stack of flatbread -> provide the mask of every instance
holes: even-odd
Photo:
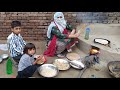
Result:
[[[70,60],[76,60],[80,59],[80,55],[76,53],[71,52],[73,53],[69,53],[65,56]]]

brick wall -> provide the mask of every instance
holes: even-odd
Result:
[[[21,33],[24,39],[27,40],[44,40],[46,38],[46,34],[48,26],[53,19],[54,12],[0,12],[0,40],[6,40],[7,36],[11,33],[10,27],[11,28],[10,24],[12,21],[13,20],[17,20],[21,21],[22,25],[22,33]],[[65,18],[69,23],[75,27],[77,24],[82,23],[106,23],[104,24],[109,23],[120,23],[120,13],[118,12],[64,12]]]
[[[44,40],[46,38],[46,34],[48,26],[53,19],[54,12],[0,12],[0,36],[1,36],[0,40],[6,40],[7,36],[11,33],[11,29],[9,28],[11,28],[10,23],[11,25],[12,20],[17,20],[21,21],[22,25],[22,32],[21,34],[25,40]],[[76,19],[74,19],[74,14],[71,12],[64,12],[65,17],[68,21],[69,22],[74,26],[76,21]]]
[[[98,23],[111,24],[111,23],[118,24],[120,23],[120,12],[78,12],[76,13],[77,17],[76,15],[77,22],[88,23]]]

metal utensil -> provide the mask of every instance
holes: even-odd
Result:
[[[69,64],[68,60],[62,59],[55,59],[53,63],[53,65],[56,65],[59,70],[68,70],[70,68],[70,64]]]
[[[55,65],[51,64],[45,64],[41,65],[38,69],[39,74],[43,76],[44,77],[45,77],[49,78],[54,77],[58,74],[59,70],[58,69]],[[53,74],[50,74],[51,73]]]
[[[0,64],[3,60],[0,56]]]
[[[84,64],[79,60],[81,59],[77,60],[71,60],[73,61],[69,60],[66,56],[68,62],[69,62],[72,67],[78,69],[83,69],[85,67]]]
[[[3,60],[7,59],[9,57],[8,54],[2,54],[1,57]]]
[[[85,67],[83,63],[81,61],[77,60],[72,60],[74,61],[70,61],[71,66],[74,67],[75,66],[79,68],[77,69],[83,69]]]

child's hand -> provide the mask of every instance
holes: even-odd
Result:
[[[43,61],[42,57],[43,59],[43,55],[35,55],[34,57],[36,58],[35,62],[33,64],[40,63],[44,62]]]
[[[42,55],[37,58],[37,62],[35,63],[39,64],[43,64],[45,62],[44,58],[45,59],[43,55]]]
[[[39,55],[39,57],[38,55],[36,59],[38,59],[39,60],[43,58],[43,55]]]

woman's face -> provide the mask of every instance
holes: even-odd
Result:
[[[34,49],[28,49],[28,54],[33,55],[35,54],[36,50]]]
[[[58,16],[57,19],[57,20],[58,23],[62,23],[63,19],[63,17],[62,16]]]
[[[64,20],[64,16],[62,12],[56,12],[54,15],[54,20],[57,22],[62,22],[60,21]]]
[[[59,25],[66,26],[66,19],[65,21],[64,16],[62,12],[56,12],[54,15],[54,19]]]

